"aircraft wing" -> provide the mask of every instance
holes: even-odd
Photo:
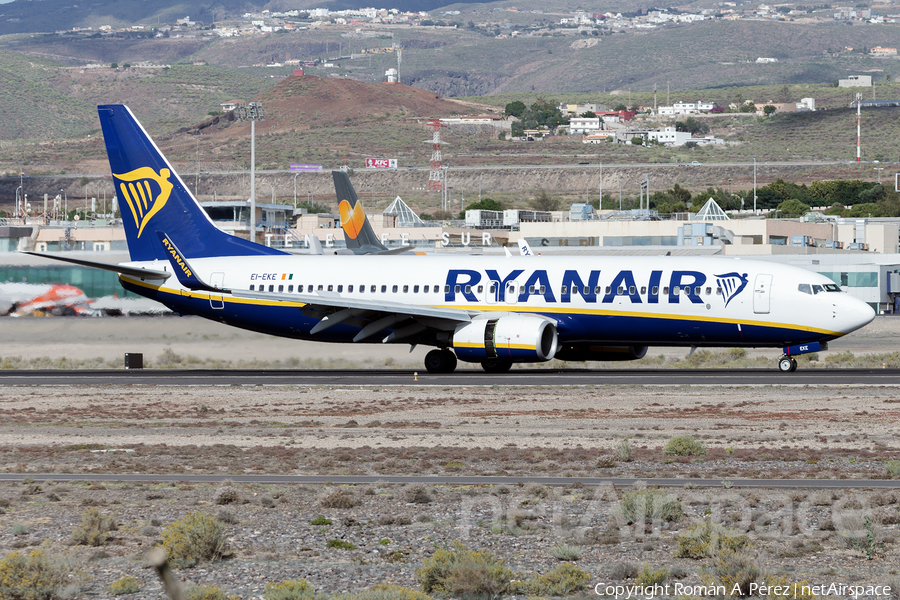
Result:
[[[468,323],[477,312],[473,312],[457,309],[389,302],[342,296],[336,293],[320,292],[316,294],[294,294],[232,290],[234,297],[301,303],[306,304],[304,315],[319,316],[320,322],[309,332],[314,335],[340,323],[360,327],[360,332],[354,338],[355,342],[363,341],[389,328],[394,331],[384,338],[383,342],[399,341],[422,333],[429,329],[448,332],[454,330],[459,324]]]

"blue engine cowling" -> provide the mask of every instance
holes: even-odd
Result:
[[[492,319],[477,319],[458,327],[454,332],[452,345],[459,360],[470,362],[481,362],[487,360],[496,360],[518,362],[539,362],[548,361],[555,357],[558,345],[556,324],[552,321],[541,317],[526,315],[510,315]]]

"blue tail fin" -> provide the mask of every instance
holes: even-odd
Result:
[[[224,233],[216,227],[126,105],[100,105],[98,111],[131,258],[134,262],[168,258],[155,232],[165,231],[187,257],[196,258],[279,254],[283,252]]]

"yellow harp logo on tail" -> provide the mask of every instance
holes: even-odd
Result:
[[[115,175],[119,182],[119,189],[130,209],[140,237],[145,226],[157,212],[161,210],[166,203],[173,188],[173,184],[169,182],[170,170],[166,168],[161,169],[158,175],[151,167],[141,167],[125,174]]]

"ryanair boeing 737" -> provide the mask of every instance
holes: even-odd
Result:
[[[825,349],[826,343],[872,322],[875,312],[866,304],[841,291],[830,279],[807,270],[768,262],[710,257],[471,256],[293,255],[226,234],[218,230],[126,105],[105,105],[97,107],[125,228],[131,261],[116,265],[48,255],[41,256],[119,272],[122,287],[161,302],[180,314],[197,315],[241,328],[279,336],[334,343],[397,343],[433,346],[424,363],[431,373],[452,372],[460,360],[479,364],[489,372],[506,372],[512,364],[546,361],[631,360],[643,358],[649,346],[718,347],[783,347],[779,370],[794,371],[794,355]],[[341,210],[354,219],[354,230],[364,230],[363,219],[347,206]]]

